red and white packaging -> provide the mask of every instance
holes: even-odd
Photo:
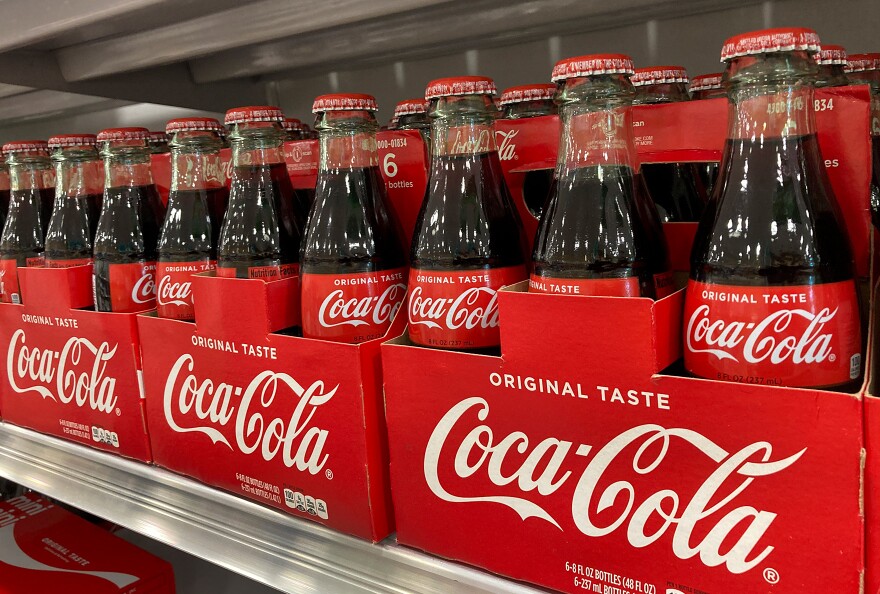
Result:
[[[147,463],[151,460],[141,384],[140,347],[135,314],[95,312],[84,309],[92,306],[92,265],[67,268],[22,268],[18,270],[24,305],[0,304],[0,355],[5,364],[0,385],[0,411],[5,421]]]
[[[683,290],[661,300],[529,293],[524,283],[498,292],[502,357],[413,347],[404,335],[383,345],[386,409],[398,542],[564,592],[662,593],[703,592],[861,592],[865,573],[863,490],[880,498],[880,464],[862,473],[865,439],[880,442],[880,428],[863,427],[862,395],[681,377]],[[819,139],[831,182],[844,213],[861,274],[868,274],[868,94],[858,87],[817,91]],[[642,162],[705,161],[719,158],[726,134],[726,104],[721,100],[639,107],[633,112]],[[686,271],[695,224],[665,225],[675,268]],[[516,130],[521,138],[555,118],[498,122],[499,133]],[[514,189],[515,159],[501,161],[509,184]],[[528,221],[521,194],[512,193],[524,220]],[[690,226],[673,241],[671,227]],[[875,539],[868,528],[868,555]],[[870,525],[872,501],[865,502]]]
[[[196,323],[159,318],[149,313],[138,318],[145,369],[146,406],[156,464],[267,505],[374,542],[386,537],[393,529],[388,477],[380,357],[380,341],[401,334],[405,317],[398,314],[386,337],[355,345],[308,339],[273,333],[296,323],[300,308],[297,276],[269,282],[217,277],[210,273],[191,277]]]
[[[102,594],[175,594],[173,569],[169,563],[115,536],[32,492],[0,503],[0,591],[4,594],[33,594],[55,592]]]
[[[294,189],[315,189],[317,180],[319,161],[319,145],[317,140],[286,141],[283,147],[285,160],[290,178]]]

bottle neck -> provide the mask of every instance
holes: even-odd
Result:
[[[432,138],[432,153],[435,157],[447,155],[477,155],[497,151],[494,129],[496,111],[490,95],[467,95],[461,96],[441,97],[433,102],[429,112],[432,122],[431,134]]]
[[[250,122],[235,125],[229,137],[232,153],[233,167],[270,165],[284,163],[283,144],[285,135],[279,124],[272,122]]]
[[[170,190],[174,192],[178,191],[217,188],[222,187],[225,183],[225,177],[219,152],[221,144],[219,138],[211,132],[199,131],[199,132],[177,133],[171,144],[171,157],[172,173]]]
[[[55,175],[48,154],[19,153],[12,156],[8,162],[9,174],[9,186],[11,191],[32,190],[38,190],[52,188],[55,183]]]
[[[825,64],[826,65],[819,65],[819,72],[814,84],[816,88],[825,87],[846,86],[848,82],[843,65]]]
[[[153,184],[150,154],[145,146],[141,148],[116,151],[104,151],[105,188],[146,186]]]
[[[561,138],[557,170],[561,172],[571,169],[593,166],[625,166],[635,169],[637,162],[632,130],[632,107],[633,88],[627,77],[622,75],[606,75],[568,80],[563,89],[560,108],[563,127]]]
[[[557,113],[557,107],[552,99],[544,99],[546,100],[523,101],[506,105],[504,108],[503,118],[507,119],[519,119],[552,115]]]
[[[414,113],[400,116],[395,129],[402,130],[430,130],[431,126],[431,122],[426,113]]]
[[[805,136],[815,132],[815,119],[812,104],[814,92],[813,82],[819,66],[804,52],[782,52],[758,57],[747,56],[733,60],[728,67],[728,92],[732,112],[729,121],[729,138],[762,142],[769,139]]]
[[[102,162],[95,151],[75,151],[71,150],[58,153],[54,156],[56,176],[56,195],[74,198],[102,194],[104,181],[102,173]]]
[[[378,124],[371,111],[330,111],[322,113],[317,123],[320,142],[320,171],[365,168],[378,166],[376,135]]]
[[[685,83],[663,83],[657,84],[642,85],[636,88],[636,94],[633,103],[637,105],[665,103],[684,101],[690,100]]]

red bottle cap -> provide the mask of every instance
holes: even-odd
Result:
[[[225,130],[218,120],[212,118],[195,117],[191,118],[183,118],[173,119],[167,122],[165,130],[165,134],[173,134],[177,132],[194,131],[198,131],[225,132]]]
[[[100,131],[97,137],[97,142],[116,141],[146,140],[150,134],[148,129],[140,127],[125,127],[123,128],[113,128]]]
[[[816,61],[821,65],[838,65],[847,66],[847,56],[845,48],[839,45],[828,45],[822,44],[820,50],[815,56]]]
[[[496,94],[496,87],[494,82],[491,78],[482,76],[462,76],[437,79],[432,81],[427,85],[425,93],[425,99],[429,101],[440,97],[451,96],[458,96],[479,94],[492,95]]]
[[[416,114],[421,113],[426,113],[428,105],[424,99],[420,98],[415,98],[413,99],[409,99],[399,102],[395,107],[393,120],[395,120],[401,116]]]
[[[694,77],[691,81],[688,89],[692,92],[722,89],[722,73],[711,73]]]
[[[149,141],[167,142],[168,137],[165,131],[151,131],[149,134]]]
[[[641,86],[657,84],[688,83],[689,79],[686,69],[680,66],[657,66],[653,67],[636,69],[630,80],[634,86]]]
[[[231,109],[226,112],[224,122],[227,125],[232,125],[250,122],[276,122],[280,123],[284,118],[283,114],[280,108],[272,106],[245,106]]]
[[[46,141],[38,140],[23,140],[21,141],[15,141],[7,143],[2,146],[2,150],[3,154],[8,154],[17,152],[38,151],[42,150],[44,151],[48,150],[48,144]]]
[[[621,54],[593,54],[589,55],[568,58],[558,62],[553,69],[551,80],[556,82],[568,79],[596,75],[621,74],[633,74],[633,62],[629,56]]]
[[[284,130],[291,130],[302,131],[302,123],[299,119],[295,118],[286,118],[282,121],[281,125]]]
[[[538,83],[529,85],[515,86],[504,90],[501,96],[499,104],[502,106],[529,101],[548,100],[553,99],[557,90],[557,85],[550,83]]]
[[[338,93],[318,96],[314,101],[312,109],[312,113],[316,113],[330,111],[353,111],[357,110],[378,111],[378,107],[375,99],[372,95],[353,93]]]
[[[97,143],[97,136],[93,134],[64,134],[50,137],[48,141],[48,148],[52,149],[68,147],[94,147]]]
[[[818,34],[810,28],[792,28],[778,28],[761,30],[742,34],[729,38],[725,43],[721,52],[721,62],[726,61],[739,57],[758,54],[778,52],[799,51],[818,52],[820,48],[820,42]]]
[[[847,70],[850,72],[857,72],[873,70],[880,70],[880,53],[862,53],[858,54],[852,54],[847,57]]]

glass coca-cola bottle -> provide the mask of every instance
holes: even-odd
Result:
[[[839,45],[822,44],[819,51],[815,55],[815,60],[819,66],[817,75],[813,85],[817,88],[843,86],[850,84],[848,80],[846,72],[847,64],[847,56],[845,48]]]
[[[97,228],[104,183],[103,165],[97,150],[97,136],[90,134],[54,135],[48,143],[56,171],[56,198],[45,241],[45,266],[50,267],[67,267],[84,265],[92,263],[94,234],[92,230]]]
[[[14,141],[3,145],[2,150],[8,164],[10,177],[10,205],[0,238],[0,303],[21,303],[17,269],[22,266],[43,266],[44,230],[49,218],[42,215],[44,198],[54,195],[54,190],[47,187],[52,178],[45,172],[51,165],[46,141]]]
[[[193,321],[194,315],[191,287],[191,275],[215,269],[216,265],[218,239],[228,200],[228,195],[220,155],[221,142],[219,135],[222,125],[214,118],[183,118],[169,121],[165,130],[171,138],[171,183],[167,211],[158,244],[157,285],[157,313],[159,317]]]
[[[640,170],[649,193],[656,205],[663,222],[693,222],[698,221],[706,200],[705,191],[695,163],[647,163],[641,165]],[[660,66],[647,68],[636,69],[631,80],[637,91],[633,105],[645,105],[688,101],[689,97],[687,88],[688,78],[686,70],[679,66]]]
[[[557,114],[558,110],[554,100],[557,90],[556,85],[551,83],[540,83],[513,87],[504,90],[499,101],[503,111],[503,119],[524,119]],[[525,171],[523,181],[523,195],[525,203],[530,212],[537,218],[541,218],[544,206],[551,192],[554,178],[554,170],[549,168]],[[502,154],[504,146],[504,141],[502,141]]]
[[[813,82],[817,68],[813,55],[819,48],[819,37],[810,29],[784,28],[742,34],[726,41],[721,58],[727,63],[726,84],[732,108],[719,186],[701,222],[695,239],[684,313],[684,366],[694,376],[736,382],[803,387],[840,387],[850,385],[861,373],[861,327],[852,253],[840,213],[828,181],[817,140],[813,104]]]
[[[426,98],[430,103],[429,115],[432,119],[432,156],[429,183],[413,236],[409,282],[409,338],[417,345],[450,349],[497,351],[500,341],[496,292],[503,286],[526,279],[521,224],[503,179],[495,141],[494,122],[496,114],[492,96],[495,92],[494,82],[486,77],[466,76],[434,80],[426,88]]]
[[[94,273],[95,307],[97,311],[130,313],[155,308],[155,277],[158,238],[165,213],[165,209],[152,178],[150,152],[147,142],[149,132],[146,128],[111,128],[100,132],[97,138],[104,161],[105,182],[102,209],[94,242]]]
[[[170,152],[168,135],[163,131],[154,131],[149,132],[148,143],[149,149],[151,154],[165,154]]]
[[[0,153],[0,229],[1,231],[8,213],[10,197],[9,170],[4,156]]]
[[[284,116],[279,108],[270,106],[254,106],[228,110],[225,124],[234,126],[231,136],[233,169],[228,212],[221,231],[218,253],[217,276],[234,276],[240,278],[258,278],[266,280],[297,275],[301,234],[306,216],[304,200],[293,191],[283,154],[284,133],[280,126]]]
[[[723,87],[722,80],[722,73],[712,73],[694,77],[691,81],[689,87],[689,92],[692,100],[697,100],[723,98],[727,97],[726,92]],[[719,163],[715,162],[708,162],[696,165],[697,172],[704,188],[707,199],[712,195],[713,189],[718,177]]]
[[[872,219],[875,227],[880,228],[880,53],[865,53],[848,55],[847,74],[849,84],[869,84],[871,96],[871,129],[872,153],[872,177],[870,199]]]
[[[333,94],[317,97],[313,105],[320,137],[320,161],[315,203],[310,214],[301,252],[302,332],[304,337],[351,343],[358,343],[384,336],[406,296],[407,274],[403,247],[388,209],[384,183],[378,168],[376,102],[372,96],[360,94]]]
[[[639,205],[639,190],[636,184],[636,153],[633,139],[631,106],[634,90],[629,78],[632,73],[632,62],[629,57],[617,54],[599,54],[566,59],[554,67],[553,80],[562,82],[559,100],[562,123],[562,132],[556,170],[558,178],[537,231],[529,291],[585,295],[665,297],[671,290],[671,276],[665,261],[657,271],[651,257],[653,251],[666,251],[661,229],[655,229]]]

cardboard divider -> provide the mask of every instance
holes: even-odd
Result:
[[[140,346],[135,314],[97,312],[81,308],[91,307],[92,266],[69,268],[18,268],[24,301],[22,305],[0,304],[0,354],[6,362],[6,370],[0,382],[0,413],[6,421],[123,456],[149,462],[151,457],[142,396]]]
[[[295,302],[289,298],[291,289],[298,286],[299,278],[270,281],[199,276],[193,281],[195,324],[145,315],[138,317],[145,371],[146,408],[156,464],[283,511],[373,541],[381,540],[394,529],[389,488],[379,338],[356,346],[271,333]],[[402,333],[404,320],[399,314],[386,337]]]

